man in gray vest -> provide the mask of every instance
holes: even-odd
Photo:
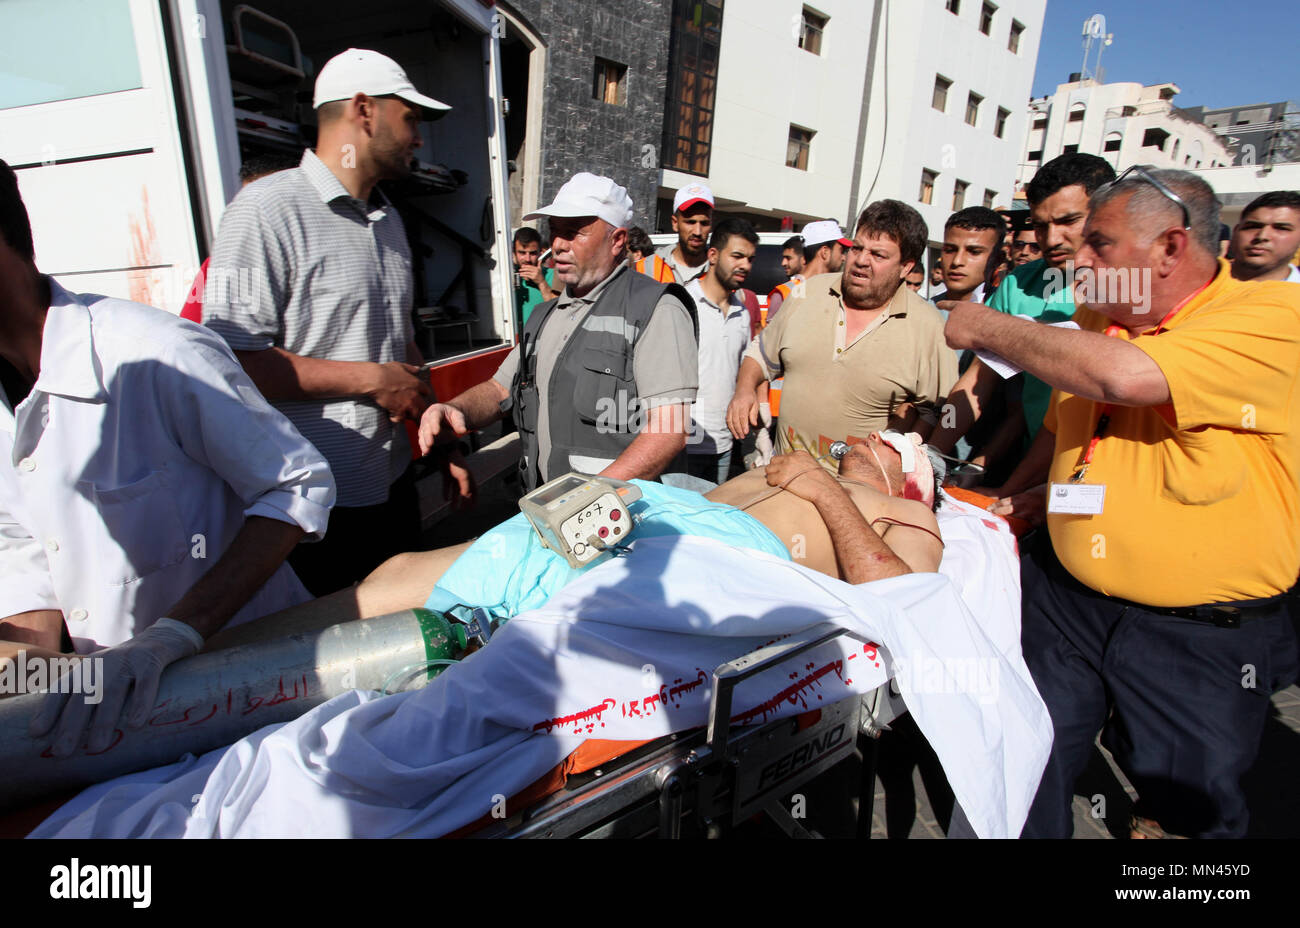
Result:
[[[559,190],[554,203],[523,218],[548,217],[556,279],[565,285],[560,295],[534,309],[516,347],[503,362],[493,378],[425,411],[419,429],[421,450],[484,427],[510,413],[522,439],[521,475],[528,491],[571,470],[621,479],[654,479],[667,470],[684,470],[684,451],[697,384],[698,333],[693,301],[679,284],[659,282],[630,270],[625,261],[627,232],[633,217],[633,204],[625,189],[608,178],[579,172]]]

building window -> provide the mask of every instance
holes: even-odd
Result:
[[[1078,144],[1073,144],[1069,145],[1064,145],[1062,150],[1063,154],[1072,154],[1077,153],[1079,148]]]
[[[1032,125],[1032,129],[1046,129],[1048,122],[1048,116],[1044,114],[1039,114],[1034,117]]]
[[[1018,54],[1020,44],[1020,40],[1025,28],[1023,24],[1013,20],[1011,25],[1008,46],[1008,50],[1014,54]]]
[[[984,194],[983,205],[986,208],[993,208],[996,198],[996,192],[992,190],[986,189]]]
[[[626,84],[627,66],[598,57],[595,60],[595,69],[593,89],[593,98],[608,104],[626,105]]]
[[[965,202],[966,192],[969,186],[968,182],[957,180],[954,185],[952,204],[952,210],[956,211],[964,208]]]
[[[808,166],[811,142],[815,134],[814,131],[791,125],[789,131],[786,161],[786,166],[806,171]]]
[[[933,199],[933,193],[938,174],[932,171],[923,169],[921,179],[919,196],[918,199],[923,204],[931,204]]]
[[[820,55],[824,30],[829,18],[804,6],[802,13],[802,20],[798,43],[799,47],[816,55]]]
[[[1030,163],[1040,163],[1042,160],[1043,150],[1030,151],[1027,156]]]
[[[959,15],[960,9],[960,0],[947,0],[946,7],[947,11],[955,15]]]
[[[937,74],[933,92],[932,101],[932,107],[941,112],[945,112],[948,91],[953,82]]]
[[[1109,152],[1115,152],[1120,151],[1122,139],[1121,137],[1112,137],[1106,139],[1104,143],[1104,151]]]
[[[996,5],[986,2],[982,6],[980,21],[980,31],[986,35],[991,35],[994,15],[997,9]]]
[[[1154,147],[1163,151],[1169,137],[1169,133],[1165,130],[1157,127],[1147,128],[1144,134],[1142,145],[1144,147]]]
[[[995,123],[995,136],[1000,139],[1004,137],[1005,132],[1008,119],[1011,111],[999,107],[997,111],[997,115]]]
[[[1083,122],[1085,115],[1085,107],[1079,104],[1077,107],[1071,110],[1068,116],[1068,122]]]
[[[670,79],[665,117],[663,167],[706,177],[709,170],[721,31],[723,18],[723,0],[673,0],[668,72]]]
[[[968,96],[965,120],[967,124],[973,126],[977,125],[979,108],[983,98],[972,91]]]

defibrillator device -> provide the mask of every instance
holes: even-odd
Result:
[[[569,473],[543,485],[519,500],[520,509],[535,529],[543,545],[562,556],[574,568],[585,566],[607,551],[627,540],[636,525],[628,506],[643,496],[641,490],[633,484],[608,478]]]

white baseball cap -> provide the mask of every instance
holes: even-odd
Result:
[[[838,241],[842,245],[847,248],[852,247],[853,243],[845,234],[839,224],[831,220],[825,220],[808,223],[801,232],[805,247],[817,246]]]
[[[633,217],[633,202],[626,189],[609,178],[581,171],[561,187],[552,204],[541,208],[523,217],[525,221],[541,217],[593,217],[600,218],[616,228],[627,228],[631,226]]]
[[[714,198],[712,192],[706,185],[699,183],[692,183],[679,189],[674,197],[673,208],[674,213],[683,212],[689,207],[697,203],[703,203],[711,209],[714,207]]]
[[[359,92],[372,96],[396,96],[435,114],[440,114],[450,110],[450,106],[418,92],[404,71],[393,59],[372,50],[351,48],[330,59],[322,68],[316,78],[313,102],[314,109],[330,102],[350,99]]]

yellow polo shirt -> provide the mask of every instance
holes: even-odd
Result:
[[[1047,521],[1054,548],[1063,565],[1077,580],[1102,593],[1154,606],[1182,606],[1267,597],[1285,591],[1296,582],[1300,558],[1300,286],[1283,282],[1240,282],[1231,278],[1229,265],[1221,260],[1217,277],[1156,335],[1144,334],[1131,340],[1158,364],[1169,385],[1172,403],[1162,407],[1114,407],[1107,433],[1099,443],[1085,482],[1106,485],[1104,513],[1094,516],[1049,514]],[[1097,424],[1102,404],[1055,390],[1043,426],[1057,436],[1050,481],[1064,484],[1080,461]],[[1110,320],[1082,308],[1073,317],[1086,330],[1103,332]]]

